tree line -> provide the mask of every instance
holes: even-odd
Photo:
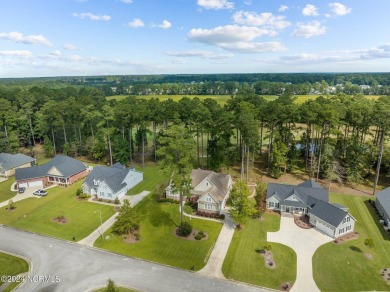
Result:
[[[268,101],[258,94],[253,86],[246,84],[222,106],[212,98],[201,99],[184,97],[177,102],[170,99],[162,101],[156,98],[146,99],[128,96],[122,100],[106,100],[104,95],[98,88],[69,86],[62,88],[38,87],[0,87],[0,151],[15,153],[22,145],[33,150],[36,143],[42,143],[48,155],[60,153],[76,157],[83,156],[93,160],[111,164],[117,162],[131,164],[135,160],[143,165],[147,160],[158,161],[159,138],[170,125],[178,125],[185,128],[193,137],[196,143],[194,166],[216,170],[234,165],[240,165],[242,179],[246,179],[255,161],[261,160],[271,176],[278,177],[283,173],[302,169],[312,177],[357,184],[366,178],[378,180],[380,165],[386,173],[390,173],[390,152],[386,144],[390,123],[390,96],[382,96],[375,100],[366,99],[362,94],[348,95],[341,93],[329,96],[321,96],[298,105],[291,93],[285,92],[273,101]]]

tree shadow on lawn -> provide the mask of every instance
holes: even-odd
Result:
[[[176,222],[172,220],[171,213],[163,210],[163,206],[161,205],[164,203],[154,203],[153,205],[149,206],[148,215],[149,220],[151,224],[155,227],[172,225],[177,226]]]
[[[362,253],[362,250],[359,248],[355,246],[350,246],[350,249],[353,251],[360,253]]]
[[[374,206],[368,201],[370,200],[365,200],[364,203],[377,227],[379,230],[381,235],[384,240],[389,240],[389,236],[386,231],[383,227],[379,222],[380,219],[378,214],[376,214],[375,210],[376,210]],[[373,200],[372,202],[374,202]]]

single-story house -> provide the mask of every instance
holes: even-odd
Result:
[[[0,153],[0,176],[4,177],[8,177],[13,175],[15,174],[15,170],[19,168],[31,167],[31,166],[35,165],[36,161],[36,159],[25,155],[20,153],[16,154]]]
[[[387,188],[377,193],[375,203],[376,207],[384,221],[384,224],[388,227],[390,227],[390,188]]]
[[[311,224],[318,230],[334,238],[338,237],[353,231],[356,220],[348,211],[348,209],[340,205],[329,203],[329,198],[328,191],[311,179],[310,179],[296,186],[290,185],[272,183],[268,184],[266,201],[268,210],[276,210],[285,213],[307,215]]]
[[[135,170],[134,168],[127,168],[119,163],[117,163],[109,167],[105,166],[95,166],[82,185],[83,193],[99,198],[113,200],[122,198],[128,191],[143,180],[143,173]]]
[[[192,189],[191,193],[193,198],[197,201],[198,207],[198,211],[221,214],[225,206],[231,190],[232,182],[231,176],[227,174],[217,173],[213,171],[198,169],[193,169],[191,174],[192,184]],[[179,200],[179,194],[174,191],[172,184],[170,184],[166,189],[166,197]]]
[[[42,165],[16,169],[15,176],[18,186],[19,187],[42,187],[49,184],[55,184],[67,186],[72,184],[80,179],[85,177],[88,173],[87,166],[83,162],[67,156],[61,155],[57,155],[48,162]]]

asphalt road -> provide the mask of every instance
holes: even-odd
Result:
[[[23,283],[16,291],[70,291],[74,292],[83,291],[89,291],[95,288],[105,286],[109,278],[113,279],[116,284],[131,287],[143,291],[209,291],[218,292],[237,291],[241,292],[250,291],[271,291],[241,283],[213,278],[191,272],[115,254],[69,242],[14,229],[0,225],[0,249],[27,258],[31,262],[30,280]],[[38,278],[46,275],[46,279]]]

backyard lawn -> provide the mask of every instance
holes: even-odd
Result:
[[[372,206],[368,204],[369,197],[334,194],[330,194],[330,201],[336,203],[346,206],[357,221],[354,229],[360,233],[360,238],[337,245],[332,242],[321,246],[316,252],[313,257],[313,273],[317,286],[323,291],[389,291],[390,287],[382,279],[379,273],[380,269],[385,268],[390,268],[390,243],[388,235],[384,232],[383,228],[378,226],[378,221]],[[366,238],[372,238],[375,246],[370,249],[363,244]],[[366,253],[371,255],[372,259],[367,258]]]
[[[84,201],[77,201],[75,197],[76,189],[82,185],[82,180],[69,187],[55,187],[48,190],[48,196],[40,198],[29,198],[15,203],[16,210],[10,212],[4,207],[0,209],[0,223],[21,229],[68,240],[72,240],[73,238],[77,241],[87,236],[100,225],[100,213],[95,211],[100,210],[104,222],[115,213],[112,206],[103,205]],[[67,219],[67,223],[62,224],[51,221],[55,218],[62,215]]]
[[[17,194],[17,192],[12,192],[10,189],[15,180],[15,178],[13,177],[11,177],[6,180],[7,181],[0,182],[0,203],[6,201],[7,201]]]
[[[211,247],[216,241],[222,227],[221,223],[197,219],[192,219],[191,222],[196,230],[208,233],[208,239],[200,241],[192,240],[188,240],[176,237],[174,230],[180,222],[179,204],[163,203],[157,203],[155,199],[155,195],[151,194],[134,207],[141,219],[140,228],[140,241],[135,243],[125,243],[122,237],[111,234],[109,229],[104,235],[105,240],[100,238],[95,242],[95,246],[119,253],[160,263],[185,269],[200,270],[206,264],[205,260]]]
[[[28,271],[30,269],[29,268],[28,264],[24,259],[7,254],[3,253],[0,253],[0,276],[14,276]],[[12,289],[16,287],[19,283],[15,282],[8,285],[6,289],[4,291],[12,291]],[[4,283],[0,279],[0,291],[3,291],[3,287],[2,287]]]
[[[279,230],[280,222],[280,216],[271,214],[264,214],[265,220],[261,221],[255,219],[249,220],[244,229],[235,231],[235,232],[222,268],[223,273],[227,278],[275,289],[278,289],[281,284],[287,282],[294,282],[296,277],[296,254],[292,249],[282,244],[272,243],[272,250],[276,264],[276,269],[268,269],[265,265],[264,260],[256,251],[256,249],[261,249],[266,240],[266,233]]]

